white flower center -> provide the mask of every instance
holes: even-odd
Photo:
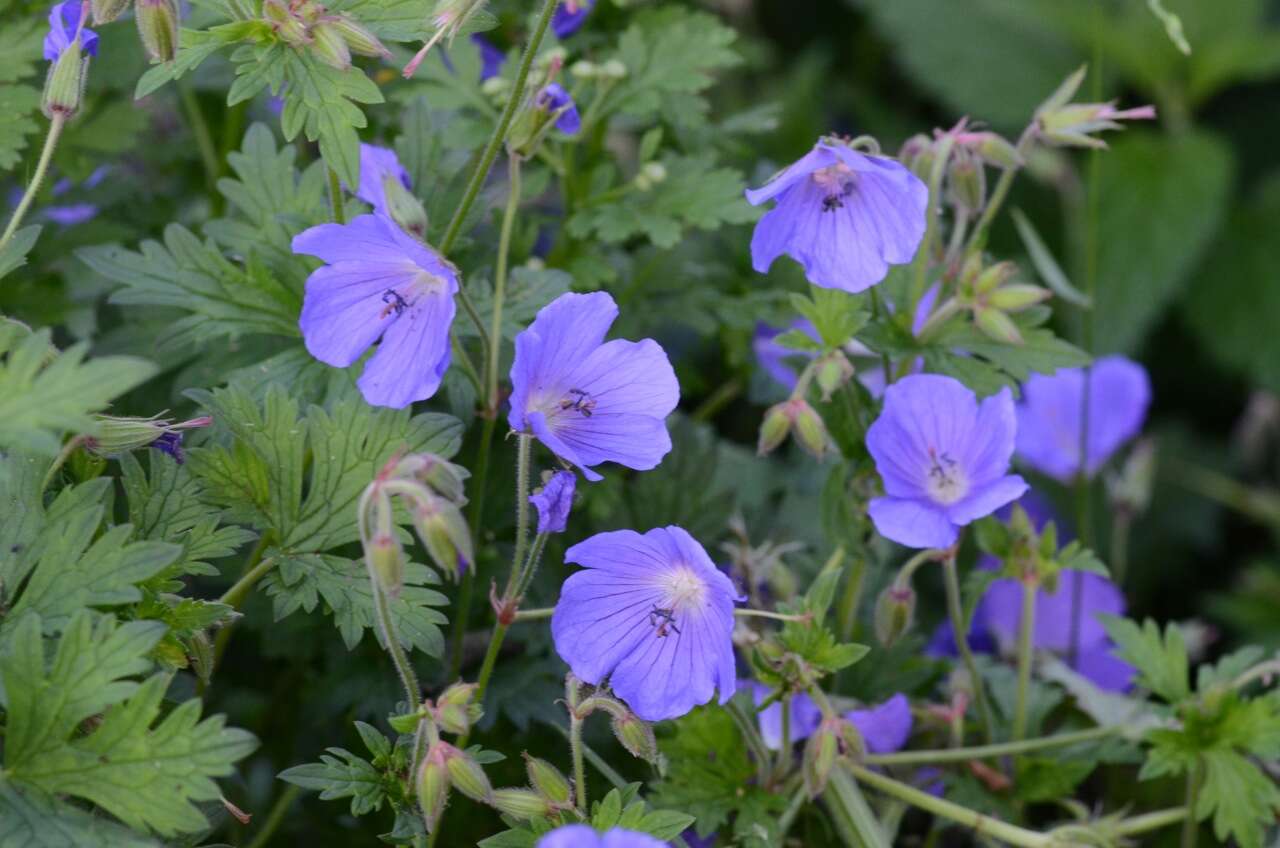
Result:
[[[680,633],[680,627],[686,613],[701,606],[707,591],[707,584],[694,570],[683,564],[662,575],[659,584],[666,593],[661,605],[655,603],[649,613],[649,621],[657,637],[664,638],[673,633]]]
[[[930,498],[941,505],[950,505],[960,500],[969,492],[970,486],[967,476],[957,462],[948,453],[929,448],[931,463],[926,472],[926,490]]]

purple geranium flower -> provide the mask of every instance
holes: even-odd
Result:
[[[776,198],[776,206],[764,215],[755,228],[751,246],[754,269],[766,273],[776,258],[785,253],[804,265],[807,280],[818,286],[860,292],[884,279],[889,265],[911,262],[925,231],[928,188],[903,165],[889,158],[864,154],[842,144],[819,141],[815,148],[760,189],[746,191],[747,198],[754,206]]]
[[[470,37],[472,42],[478,49],[481,61],[480,81],[484,81],[499,75],[505,60],[505,56],[503,52],[482,35],[474,32]]]
[[[580,28],[595,4],[595,0],[565,0],[555,11],[551,25],[558,38],[563,39],[574,33]]]
[[[818,727],[822,720],[821,710],[805,692],[792,694],[787,700],[790,717],[789,738],[792,743],[808,738]],[[782,701],[776,701],[757,715],[761,738],[769,749],[776,750],[781,747],[782,735]],[[774,691],[769,687],[754,681],[751,685],[754,701],[758,707]]]
[[[735,692],[735,662],[732,642],[733,606],[737,596],[730,580],[718,571],[700,544],[682,528],[671,526],[642,534],[629,530],[600,533],[572,546],[564,558],[585,568],[566,579],[552,617],[552,632],[557,652],[579,679],[598,686],[608,677],[610,687],[642,720],[653,721],[676,718],[711,700],[717,689],[722,704]]]
[[[1022,495],[1028,488],[1020,476],[1007,474],[1016,428],[1012,397],[1007,387],[979,404],[974,394],[954,378],[936,375],[910,375],[887,387],[883,412],[868,430],[866,444],[884,481],[886,496],[872,500],[868,511],[879,533],[909,547],[942,548],[954,544],[960,527],[987,515]]]
[[[905,746],[913,726],[913,718],[907,697],[899,692],[878,706],[846,712],[843,716],[856,727],[861,735],[867,752],[875,754],[887,753],[899,750]]]
[[[604,337],[617,315],[617,307],[609,293],[599,292],[586,294],[566,293],[540,310],[533,324],[516,336],[508,425],[519,433],[529,431],[558,456],[582,469],[587,480],[603,479],[589,467],[611,460],[640,471],[654,468],[672,448],[664,420],[679,401],[679,385],[664,350],[653,340],[604,342]]]
[[[386,180],[397,180],[407,189],[412,188],[408,173],[399,161],[396,153],[393,149],[360,143],[360,177],[356,196],[372,206],[375,212],[381,215],[390,215],[386,199]]]
[[[536,848],[668,848],[668,844],[648,834],[615,827],[601,834],[588,825],[582,824],[572,824],[560,827],[544,835],[536,844]]]
[[[567,91],[560,85],[554,82],[546,85],[537,95],[536,104],[539,108],[557,115],[555,122],[556,128],[567,135],[576,135],[581,127],[580,117],[574,101]]]
[[[77,203],[45,207],[42,213],[45,217],[62,226],[67,227],[86,222],[96,216],[99,210],[95,204],[87,203]]]
[[[87,27],[80,29],[80,19],[82,4],[79,0],[66,0],[53,6],[48,17],[50,29],[43,42],[43,55],[46,60],[56,61],[61,54],[74,40],[79,29],[81,51],[86,56],[96,56],[98,49],[98,35]]]
[[[450,362],[450,328],[455,312],[454,296],[458,289],[456,270],[434,250],[407,235],[387,217],[362,214],[347,224],[320,224],[299,234],[292,241],[293,252],[315,256],[329,263],[313,272],[306,282],[304,302],[299,323],[307,349],[319,361],[341,368],[353,364],[371,344],[383,340],[356,384],[371,405],[399,408],[434,395]]]
[[[1082,405],[1086,371],[1082,369],[1061,369],[1051,376],[1033,375],[1024,385],[1023,399],[1018,406],[1017,450],[1019,457],[1032,467],[1063,482],[1072,480],[1081,470]],[[1143,424],[1151,397],[1150,381],[1143,366],[1120,356],[1100,358],[1089,369],[1089,425],[1084,473],[1092,477],[1120,446],[1139,432]]]
[[[567,470],[554,473],[539,491],[529,497],[529,501],[537,507],[538,517],[537,533],[558,533],[564,531],[571,510],[576,484],[576,476]]]

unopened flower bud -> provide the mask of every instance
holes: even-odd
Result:
[[[843,351],[837,350],[825,354],[815,365],[815,380],[822,394],[823,401],[829,401],[833,393],[849,381],[855,375],[855,369]]]
[[[366,545],[366,556],[372,574],[382,591],[393,598],[398,596],[403,586],[404,576],[404,554],[397,537],[393,534],[378,534]]]
[[[416,792],[426,828],[431,833],[443,813],[450,787],[450,780],[446,762],[447,758],[443,743],[438,743],[430,748],[419,769],[416,784]]]
[[[599,70],[600,76],[611,79],[620,80],[626,77],[629,72],[627,66],[621,61],[617,59],[610,59],[601,65]]]
[[[899,585],[895,580],[880,595],[875,606],[874,625],[877,638],[886,649],[890,647],[909,630],[912,624],[916,602],[916,596],[910,585]]]
[[[1023,343],[1021,334],[1014,322],[1004,313],[996,309],[988,307],[979,307],[974,310],[974,317],[977,327],[983,334],[996,341],[1012,345],[1019,345]]]
[[[351,52],[347,42],[340,31],[328,19],[324,19],[314,25],[310,30],[313,40],[311,47],[312,52],[323,62],[339,70],[346,70],[352,66]]]
[[[182,433],[187,430],[209,426],[213,420],[207,416],[172,424],[168,419],[125,417],[100,415],[95,417],[97,433],[84,441],[86,449],[97,455],[111,457],[152,445],[182,461],[181,442]]]
[[[1020,166],[1025,163],[1014,145],[997,133],[984,131],[966,134],[967,147],[979,156],[983,161],[995,166],[1006,169]]]
[[[996,263],[978,272],[972,279],[972,287],[975,294],[979,296],[987,295],[1001,287],[1017,273],[1017,266],[1014,262],[1005,261]]]
[[[293,47],[302,47],[311,44],[313,40],[308,27],[294,12],[287,3],[282,0],[264,0],[262,7],[263,17],[271,27],[281,41]]]
[[[1070,102],[1076,94],[1085,76],[1086,68],[1082,67],[1067,78],[1052,95],[1037,108],[1035,115],[1040,138],[1052,145],[1075,147],[1104,148],[1106,143],[1092,136],[1104,130],[1122,129],[1119,121],[1155,119],[1156,115],[1155,107],[1146,106],[1125,110],[1116,109],[1114,103],[1094,103],[1074,104]]]
[[[76,39],[64,49],[51,66],[48,73],[42,99],[41,108],[46,117],[52,119],[56,116],[68,119],[75,115],[81,106],[89,59],[82,55],[80,41]]]
[[[1049,299],[1053,295],[1048,289],[1028,284],[1015,284],[1001,287],[992,292],[987,299],[988,305],[1007,313],[1019,312]]]
[[[770,408],[765,415],[758,442],[758,455],[765,455],[773,450],[784,441],[788,434],[794,431],[797,442],[817,459],[821,460],[829,446],[829,440],[825,426],[816,411],[803,398],[793,397]]]
[[[388,48],[369,30],[344,14],[339,14],[328,17],[329,23],[343,38],[351,52],[363,56],[387,59],[391,58],[391,54]]]
[[[128,4],[129,0],[92,0],[93,22],[98,25],[109,23],[118,18]]]
[[[651,725],[629,712],[625,715],[613,717],[611,723],[615,735],[624,748],[634,756],[651,763],[657,761],[657,744]]]
[[[416,500],[413,512],[415,529],[437,568],[452,579],[459,579],[473,561],[472,545],[469,528],[458,506],[453,502],[432,493],[428,493]]]
[[[519,820],[527,820],[537,817],[545,817],[555,812],[555,806],[535,792],[525,789],[499,789],[492,792],[489,803],[502,813]]]
[[[136,20],[141,40],[147,53],[153,61],[164,62],[172,61],[177,51],[179,35],[178,23],[179,17],[176,0],[137,0],[135,7]]]
[[[433,453],[408,454],[399,460],[392,475],[400,477],[411,477],[427,484],[437,493],[460,505],[465,505],[464,482],[469,475],[466,469],[453,464]],[[385,186],[390,189],[390,181]],[[399,181],[395,180],[396,184],[400,185]]]
[[[983,207],[986,193],[985,172],[980,160],[964,148],[957,148],[954,153],[950,163],[949,186],[953,202],[970,212],[975,212]]]
[[[471,799],[483,803],[489,803],[493,794],[491,785],[482,767],[470,755],[450,745],[450,750],[446,762],[448,773],[452,786]]]
[[[757,453],[761,456],[769,454],[783,443],[789,435],[792,424],[792,417],[788,412],[790,401],[777,404],[766,411],[759,433]]]
[[[817,797],[824,790],[831,771],[839,754],[839,737],[835,719],[824,718],[818,729],[807,739],[802,758],[802,773],[806,789],[811,797]]]
[[[794,431],[796,440],[802,447],[819,461],[823,459],[830,446],[830,439],[822,418],[807,402],[801,401],[794,422]]]
[[[599,66],[587,60],[579,60],[569,67],[569,71],[575,78],[584,79],[589,79],[597,75],[599,71]]]
[[[899,154],[899,159],[906,167],[923,180],[929,180],[935,155],[931,138],[923,134],[918,134],[908,139],[903,145]]]
[[[387,173],[383,178],[384,197],[387,213],[402,229],[420,240],[425,241],[428,224],[428,216],[421,202],[409,191],[395,174]]]
[[[433,715],[435,721],[442,731],[458,735],[467,734],[472,724],[480,718],[480,705],[473,703],[477,684],[455,683],[437,698]]]
[[[525,754],[526,768],[531,786],[545,800],[556,805],[565,805],[570,803],[572,792],[568,779],[552,764],[544,760]]]
[[[483,9],[486,0],[438,0],[431,16],[431,21],[436,31],[406,66],[403,71],[403,76],[410,78],[435,44],[442,40],[451,41],[475,15]]]

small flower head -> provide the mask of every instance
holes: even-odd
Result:
[[[654,468],[672,448],[664,420],[679,401],[679,386],[664,350],[654,341],[603,340],[618,311],[612,297],[603,291],[587,294],[566,293],[539,311],[535,321],[515,338],[515,355],[511,371],[512,390],[508,423],[513,430],[531,433],[558,456],[580,468],[588,481],[602,479],[591,467],[610,460],[640,471]]]
[[[711,700],[718,688],[721,704],[735,693],[734,656],[732,644],[734,589],[729,579],[718,571],[700,544],[682,528],[671,526],[642,534],[629,530],[600,533],[570,548],[564,558],[585,568],[566,579],[552,618],[552,632],[557,651],[580,680],[599,686],[607,679],[610,687],[642,720],[653,721],[676,718]]]
[[[1007,474],[1015,436],[1015,418],[1012,397],[1007,388],[979,403],[973,393],[954,378],[928,374],[908,376],[886,388],[883,412],[868,430],[867,445],[884,483],[886,496],[871,500],[869,512],[879,533],[911,548],[945,548],[956,542],[958,528],[989,514],[1021,496],[1028,488],[1022,477]]]
[[[601,834],[588,825],[582,824],[572,824],[560,827],[544,835],[536,844],[536,848],[668,848],[668,844],[648,834],[615,827]]]
[[[908,699],[900,692],[881,704],[866,709],[854,710],[845,713],[844,717],[856,727],[861,736],[866,751],[875,754],[888,753],[902,749],[906,744],[913,726],[913,719]]]
[[[1150,380],[1142,366],[1119,355],[1097,359],[1089,369],[1061,369],[1051,376],[1034,375],[1025,383],[1022,401],[1018,404],[1017,451],[1019,458],[1035,469],[1066,483],[1081,473],[1082,421],[1084,388],[1087,378],[1089,389],[1089,424],[1083,473],[1091,477],[1104,465],[1117,449],[1141,430],[1151,398]]]
[[[800,692],[785,699],[790,716],[789,727],[789,736],[792,743],[808,738],[822,721],[822,714],[820,709],[806,693]],[[778,750],[782,743],[782,726],[783,708],[780,699],[758,713],[757,718],[762,739],[767,747],[772,750]],[[773,691],[770,687],[757,683],[750,683],[755,704],[759,707]]]
[[[536,104],[538,108],[554,116],[556,128],[567,135],[576,135],[581,127],[580,117],[574,101],[567,91],[557,83],[551,82],[542,88],[536,97]]]
[[[889,265],[911,262],[925,231],[928,188],[902,164],[890,158],[861,153],[843,144],[822,140],[807,154],[760,189],[746,191],[747,200],[755,206],[774,199],[777,204],[757,223],[751,246],[754,270],[764,273],[780,255],[787,254],[803,265],[807,279],[815,285],[860,293],[885,278]]]
[[[561,471],[551,475],[542,488],[529,497],[529,501],[536,507],[538,514],[537,533],[559,533],[564,531],[572,506],[576,483],[576,477],[573,472]]]
[[[555,11],[551,24],[552,28],[559,39],[563,39],[575,33],[582,25],[594,6],[596,0],[564,0]]]
[[[65,0],[52,7],[48,18],[50,27],[43,43],[43,54],[45,59],[52,62],[57,60],[70,45],[78,39],[80,52],[85,56],[96,56],[98,51],[98,35],[86,27],[81,27],[81,17],[82,3],[78,0]]]
[[[182,446],[182,435],[186,430],[207,427],[213,422],[208,416],[175,423],[158,417],[146,418],[122,417],[101,415],[94,418],[97,423],[97,434],[85,440],[86,449],[101,456],[112,457],[148,446],[154,447],[168,454],[180,463],[184,461]]]
[[[399,408],[434,395],[450,362],[449,330],[455,313],[454,296],[458,288],[456,269],[438,253],[407,235],[388,218],[363,214],[347,224],[322,224],[300,233],[291,243],[295,253],[314,255],[327,262],[307,279],[300,325],[307,349],[317,360],[340,368],[352,365],[369,346],[381,339],[381,343],[356,384],[371,405]]]

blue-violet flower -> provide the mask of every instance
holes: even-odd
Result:
[[[564,0],[556,10],[551,23],[552,28],[558,38],[563,39],[574,33],[580,28],[595,4],[595,0]]]
[[[75,39],[78,31],[80,36],[80,47],[84,56],[96,56],[98,51],[98,35],[88,27],[80,28],[80,18],[82,7],[80,0],[65,0],[52,7],[48,19],[50,28],[43,42],[43,55],[46,60],[56,61],[61,54]]]
[[[913,726],[913,718],[907,697],[899,692],[879,705],[847,712],[843,716],[858,729],[868,753],[880,754],[898,751],[906,745]]]
[[[564,531],[572,506],[576,483],[576,476],[570,471],[559,471],[552,475],[546,482],[541,489],[529,497],[529,501],[536,507],[538,514],[537,533],[559,533]]]
[[[660,840],[648,834],[615,827],[601,834],[587,824],[572,824],[562,826],[545,834],[536,844],[536,848],[668,848],[668,843]]]

